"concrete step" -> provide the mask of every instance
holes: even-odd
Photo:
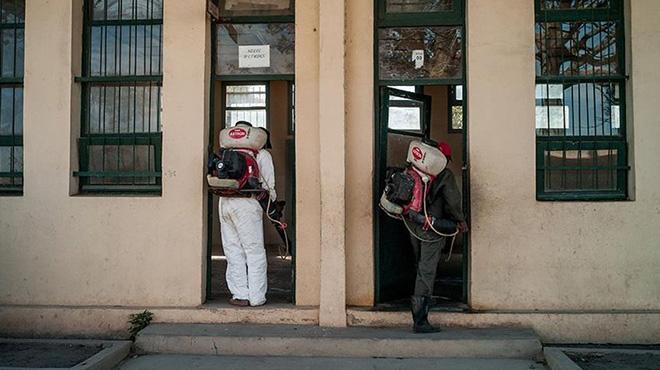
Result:
[[[411,333],[408,328],[373,328],[353,327],[338,329],[313,326],[225,324],[153,324],[140,332],[134,345],[139,353],[244,356],[361,357],[408,358],[490,358],[535,359],[540,356],[542,347],[538,337],[532,330],[503,328],[481,329],[447,329],[439,333],[422,335]]]

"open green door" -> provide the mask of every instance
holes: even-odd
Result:
[[[388,168],[404,167],[406,163],[407,151],[411,141],[430,137],[430,117],[431,97],[406,90],[415,90],[413,86],[396,88],[390,87],[380,87],[379,114],[377,124],[378,135],[376,144],[377,162],[375,191],[376,211],[374,217],[375,226],[376,272],[376,303],[380,304],[397,301],[409,297],[412,293],[415,275],[414,258],[407,230],[401,221],[390,218],[379,209],[378,201],[383,191]]]

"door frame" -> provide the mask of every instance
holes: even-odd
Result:
[[[471,225],[470,171],[469,130],[469,114],[467,52],[468,43],[465,4],[468,0],[460,0],[455,2],[460,8],[459,17],[454,14],[448,17],[423,15],[416,14],[416,18],[407,13],[404,17],[393,16],[383,17],[381,13],[384,6],[384,0],[374,0],[373,14],[380,15],[374,17],[373,29],[374,113],[374,172],[372,188],[373,240],[374,282],[374,305],[380,304],[380,273],[379,264],[380,242],[380,220],[383,215],[379,206],[380,190],[382,185],[380,182],[382,163],[387,157],[382,155],[386,148],[386,142],[382,141],[383,124],[380,111],[381,97],[380,93],[381,87],[401,85],[411,86],[448,85],[463,85],[463,156],[462,173],[463,209],[468,225]],[[414,26],[419,27],[450,25],[462,27],[462,78],[456,78],[397,80],[381,80],[379,64],[379,28]],[[462,263],[463,277],[463,296],[462,302],[471,307],[470,285],[471,281],[471,232],[463,234],[464,255]]]
[[[217,27],[219,22],[211,21],[211,61],[209,81],[210,90],[209,95],[209,129],[207,141],[207,156],[213,152],[215,140],[215,128],[218,123],[224,125],[224,118],[220,122],[216,122],[216,82],[229,82],[237,84],[266,83],[267,101],[267,114],[270,115],[269,105],[270,81],[288,81],[287,91],[288,111],[287,133],[293,135],[293,149],[292,178],[288,179],[291,189],[292,199],[287,201],[287,206],[293,207],[291,213],[293,220],[289,222],[293,227],[288,235],[290,239],[291,269],[291,303],[295,306],[296,288],[296,237],[295,233],[296,215],[296,178],[297,168],[295,164],[295,141],[297,135],[292,123],[294,119],[294,101],[292,97],[293,90],[292,86],[295,82],[295,74],[241,75],[218,75],[216,67]],[[213,209],[214,205],[213,194],[207,190],[206,194],[207,202],[207,210],[206,214],[207,222],[206,271],[205,302],[211,298],[212,290],[212,262],[213,228],[218,226],[213,221]],[[270,23],[261,17],[251,18],[235,23]],[[293,17],[285,17],[273,23],[290,23],[294,21]],[[224,102],[220,107],[222,118],[224,115]],[[225,87],[223,83],[220,93],[224,95]],[[267,120],[270,126],[270,116]]]

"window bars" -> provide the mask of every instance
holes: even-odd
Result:
[[[623,8],[621,0],[536,0],[536,131],[537,161],[537,198],[543,200],[614,200],[627,198],[627,177],[628,173],[625,108],[625,59]]]
[[[239,121],[246,121],[250,123],[255,127],[268,128],[268,115],[269,91],[267,83],[237,82],[231,83],[226,81],[223,85],[224,95],[223,101],[224,115],[224,127],[232,127]]]
[[[82,124],[79,142],[79,161],[80,171],[74,174],[80,178],[80,188],[82,192],[142,192],[161,193],[161,171],[162,145],[161,122],[162,52],[162,30],[163,8],[162,0],[86,0],[85,5],[83,72],[78,81],[82,83]]]
[[[0,0],[0,37],[2,41],[2,48],[0,52],[0,171],[0,194],[9,195],[21,195],[23,190],[23,86],[24,64],[24,24],[25,4],[24,0]]]

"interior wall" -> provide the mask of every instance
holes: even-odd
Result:
[[[456,178],[459,189],[462,192],[463,141],[463,133],[449,132],[449,101],[448,103],[449,86],[431,85],[423,87],[423,94],[431,96],[431,138],[439,143],[444,142],[448,143],[452,149],[452,161],[449,162],[447,167],[452,171]]]

